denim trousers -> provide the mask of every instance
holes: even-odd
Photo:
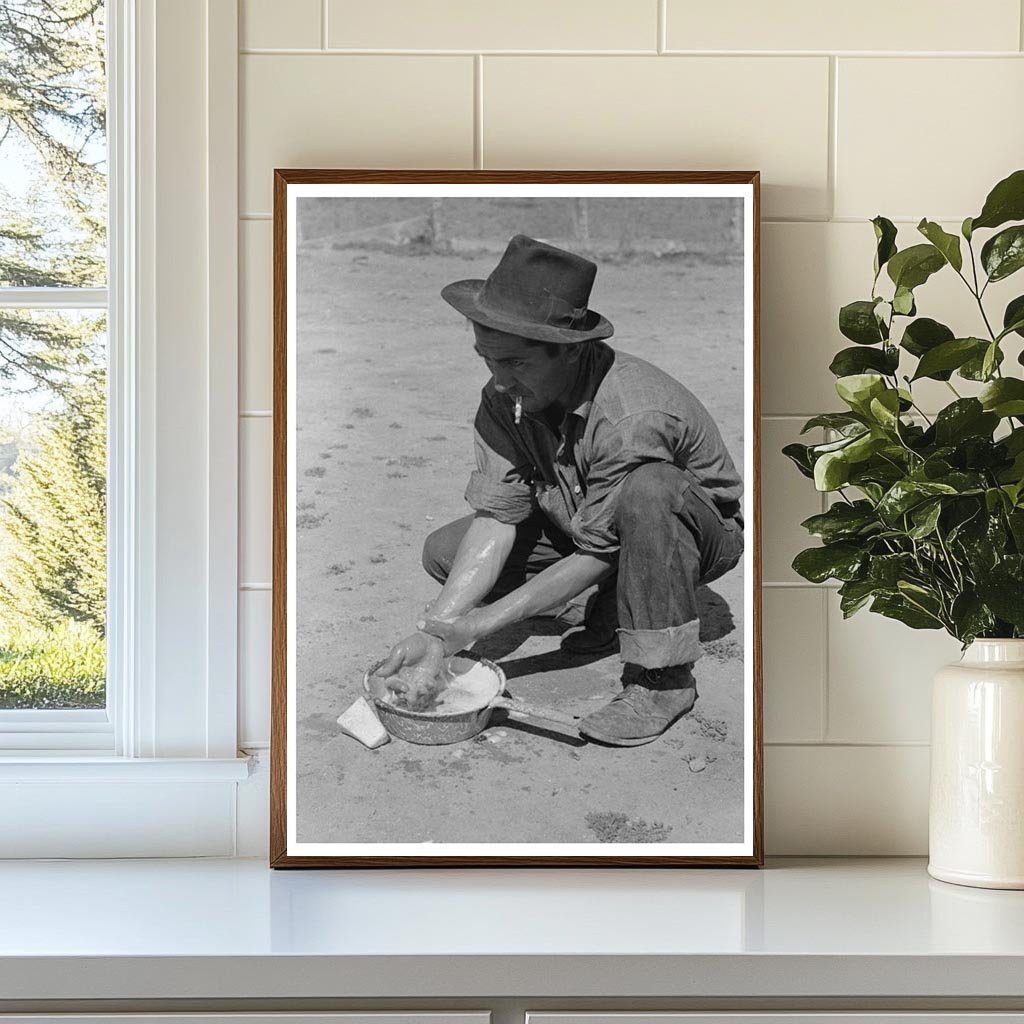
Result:
[[[637,467],[624,479],[616,503],[615,522],[620,544],[616,574],[601,583],[602,592],[615,588],[621,661],[652,669],[692,663],[701,656],[696,588],[721,576],[738,564],[744,549],[742,524],[735,518],[725,518],[689,472],[667,463],[650,463]],[[498,581],[486,601],[498,600],[576,549],[572,538],[538,511],[517,525],[516,539]],[[445,525],[427,537],[423,553],[423,567],[438,583],[447,580],[459,545],[475,516],[471,515]]]

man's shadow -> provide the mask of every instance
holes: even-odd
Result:
[[[493,661],[499,661],[515,651],[531,636],[558,636],[567,631],[568,627],[557,619],[547,618],[532,618],[512,625],[476,643],[472,653]],[[523,676],[562,669],[580,667],[608,657],[612,652],[608,651],[590,654],[571,654],[557,648],[551,651],[503,662],[502,669],[508,680]],[[700,585],[696,592],[700,625],[700,641],[707,642],[721,639],[735,629],[735,622],[728,602],[705,585]]]

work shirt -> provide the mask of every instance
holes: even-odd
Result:
[[[739,515],[742,484],[715,422],[700,401],[680,383],[643,359],[615,350],[603,342],[583,342],[579,374],[559,430],[553,430],[543,418],[524,411],[519,425],[514,423],[514,399],[497,391],[492,380],[483,388],[475,422],[476,470],[472,473],[465,497],[473,509],[510,525],[522,522],[538,509],[571,537],[578,551],[614,561],[620,547],[615,526],[616,502],[623,479],[640,464],[666,462],[686,470],[727,518]]]

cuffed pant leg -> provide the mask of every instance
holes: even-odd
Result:
[[[717,578],[738,562],[743,550],[742,529],[732,520],[724,520],[716,506],[687,472],[669,464],[655,463],[638,467],[624,481],[618,498],[616,519],[620,542],[617,592],[620,628],[620,652],[622,660],[648,669],[691,663],[702,655],[696,589],[701,582]]]

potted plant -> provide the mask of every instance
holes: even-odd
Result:
[[[1024,384],[1019,337],[1024,337],[1024,293],[1011,300],[998,316],[986,291],[1024,266],[1024,172],[1019,169],[992,188],[979,215],[965,219],[957,235],[924,218],[916,227],[923,239],[899,249],[895,224],[881,216],[872,219],[876,241],[871,297],[846,304],[839,312],[839,331],[853,345],[838,352],[829,366],[845,409],[812,417],[803,429],[825,428],[824,444],[790,444],[783,451],[818,488],[834,497],[827,511],[802,523],[822,544],[799,552],[792,565],[798,574],[816,583],[835,578],[844,618],[866,608],[917,629],[944,629],[964,644],[961,662],[939,671],[933,690],[929,872],[943,880],[994,887],[1024,888],[1024,535]],[[957,275],[976,302],[978,317],[974,328],[946,325],[918,313],[914,291],[938,272]],[[926,414],[914,389],[927,379],[949,389],[949,403],[934,415]]]

